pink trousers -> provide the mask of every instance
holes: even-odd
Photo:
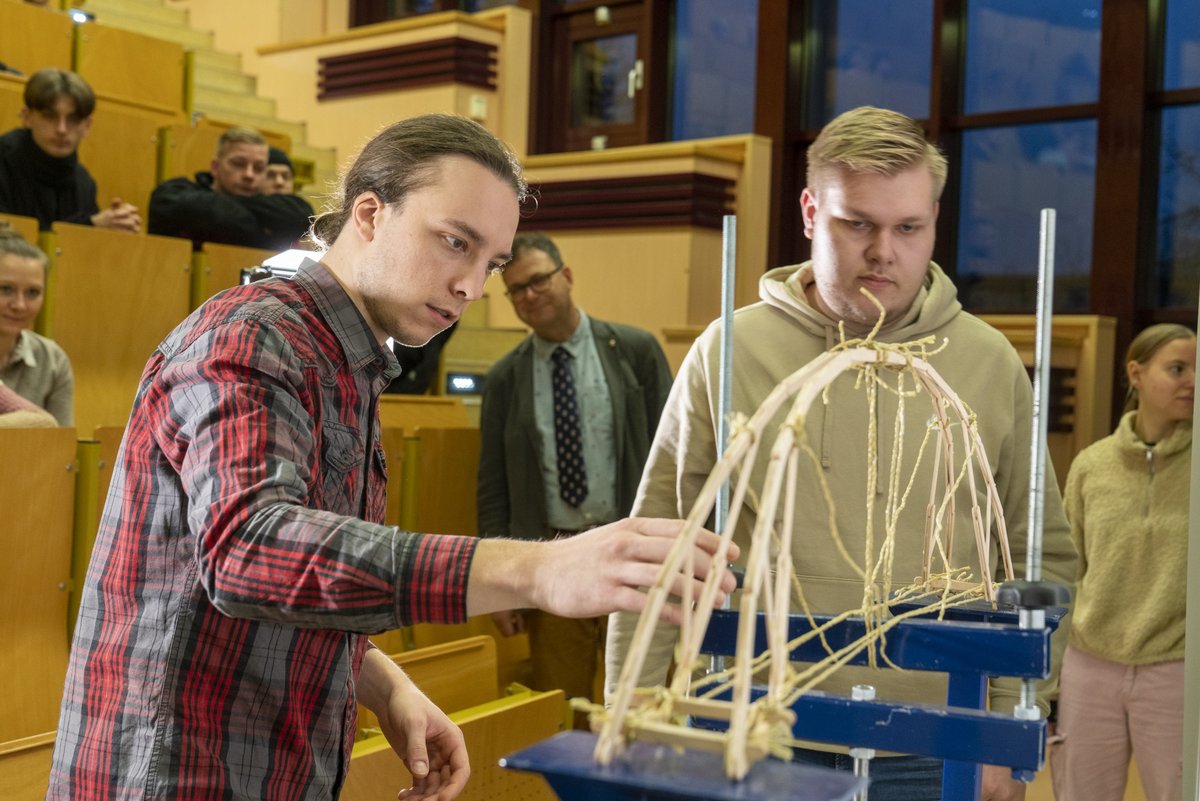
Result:
[[[1131,666],[1105,660],[1068,646],[1062,668],[1057,732],[1063,736],[1062,742],[1051,748],[1050,759],[1056,801],[1120,801],[1124,796],[1131,752],[1136,763],[1147,801],[1180,801],[1182,793],[1182,734],[1184,695],[1184,669],[1182,660],[1139,666]]]

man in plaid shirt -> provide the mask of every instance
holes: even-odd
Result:
[[[417,346],[457,320],[469,302],[481,295],[485,278],[507,261],[526,187],[513,154],[482,127],[461,118],[432,114],[394,124],[368,143],[344,179],[340,209],[316,218],[313,237],[329,249],[290,280],[272,279],[223,292],[199,308],[162,342],[146,366],[117,463],[85,584],[64,694],[48,797],[53,799],[332,799],[338,795],[348,767],[358,701],[370,708],[416,780],[401,798],[450,800],[461,791],[470,773],[461,732],[363,635],[421,621],[450,623],[505,608],[537,607],[570,617],[639,609],[680,525],[674,521],[631,519],[567,540],[542,543],[421,535],[382,526],[386,474],[378,431],[377,397],[399,370],[386,338]],[[695,555],[701,578],[717,539],[708,535]]]

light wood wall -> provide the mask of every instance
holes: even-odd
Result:
[[[513,6],[472,14],[446,12],[349,30],[343,33],[261,47],[257,66],[259,92],[276,99],[280,117],[306,121],[309,144],[336,149],[339,164],[344,165],[356,156],[365,142],[383,127],[404,118],[437,111],[473,116],[472,97],[482,98],[487,110],[476,119],[522,155],[527,152],[527,126],[532,23],[528,12]],[[436,40],[458,37],[497,46],[497,86],[495,90],[459,84],[447,84],[323,101],[316,99],[319,58]]]

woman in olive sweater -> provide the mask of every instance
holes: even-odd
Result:
[[[1131,344],[1125,361],[1129,387],[1126,411],[1114,433],[1081,452],[1070,467],[1064,500],[1080,562],[1069,642],[1062,668],[1058,728],[1065,739],[1052,760],[1057,801],[1121,801],[1132,751],[1148,801],[1180,800],[1184,679],[1183,671],[1192,421],[1196,354],[1196,335],[1185,326],[1166,324],[1146,328]]]

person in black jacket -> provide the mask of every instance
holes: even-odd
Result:
[[[276,250],[287,249],[307,232],[313,209],[302,197],[286,194],[262,194],[268,159],[268,146],[264,137],[254,129],[235,127],[224,132],[218,142],[217,152],[211,164],[211,172],[197,172],[194,181],[181,177],[171,179],[159,185],[151,195],[149,207],[149,233],[192,239],[197,249],[205,241]]]
[[[91,127],[96,100],[94,92],[80,76],[67,70],[47,68],[38,71],[29,78],[24,91],[24,106],[20,112],[23,126],[0,136],[0,212],[35,217],[41,230],[47,230],[58,221],[136,232],[141,229],[142,220],[136,207],[115,197],[103,212],[97,206],[95,181],[77,157],[77,149]]]

